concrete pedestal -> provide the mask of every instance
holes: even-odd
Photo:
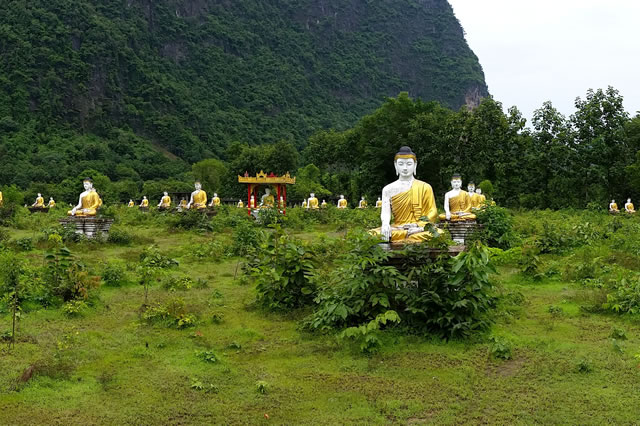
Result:
[[[115,219],[98,218],[94,217],[75,217],[72,216],[58,220],[63,227],[74,229],[76,233],[84,235],[88,238],[93,238],[99,234],[108,234],[110,228]]]

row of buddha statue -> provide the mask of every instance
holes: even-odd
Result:
[[[47,204],[45,206],[44,198],[41,193],[38,193],[35,201],[31,206],[31,207],[44,209],[45,208],[53,208],[56,206],[56,202],[54,200],[51,196]]]
[[[624,206],[624,212],[632,214],[636,212],[635,208],[632,202],[631,203],[631,198],[628,198],[627,201]],[[614,199],[612,199],[610,204],[609,205],[609,212],[615,214],[619,213],[620,211],[618,208],[617,204]]]
[[[426,241],[433,237],[433,232],[440,232],[435,226],[437,220],[453,223],[460,222],[473,222],[476,218],[474,211],[483,208],[486,202],[486,198],[480,189],[469,183],[467,188],[468,192],[462,189],[462,177],[458,174],[453,174],[451,181],[451,190],[446,193],[444,199],[444,213],[438,215],[434,194],[430,185],[415,178],[418,163],[416,154],[407,146],[401,148],[395,156],[394,163],[397,180],[385,186],[382,191],[381,204],[381,227],[369,231],[373,234],[380,236],[384,241],[412,243]]]

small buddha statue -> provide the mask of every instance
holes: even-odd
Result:
[[[141,208],[148,208],[149,206],[149,202],[146,196],[143,196],[143,198],[139,206]]]
[[[382,200],[379,196],[378,199],[377,199],[375,207],[377,208],[381,208],[382,206]]]
[[[467,191],[470,197],[471,201],[472,210],[477,210],[481,207],[480,199],[476,194],[476,190],[475,185],[473,182],[469,182],[467,186]]]
[[[135,204],[133,200],[131,198],[130,201],[128,203],[128,207],[130,208],[135,206]]]
[[[249,203],[249,207],[250,209],[254,209],[256,208],[256,204],[254,195],[251,195],[250,198]]]
[[[609,207],[609,212],[614,214],[619,212],[618,206],[617,205],[614,199],[612,199],[610,204]]]
[[[160,201],[157,207],[159,208],[166,209],[170,208],[171,204],[171,199],[167,191],[163,192],[163,196]]]
[[[4,205],[3,204],[3,196],[1,190],[0,192],[0,206]]]
[[[53,208],[57,205],[56,204],[53,198],[51,196],[46,207],[49,208]]]
[[[439,216],[440,220],[445,220],[454,222],[465,221],[472,221],[476,219],[476,214],[471,213],[472,207],[471,197],[466,191],[461,190],[462,182],[461,176],[458,174],[454,174],[451,181],[452,190],[446,193],[444,201],[445,214]]]
[[[367,204],[364,194],[361,198],[360,202],[359,200],[359,204],[358,208],[361,209],[365,209],[367,208]]]
[[[344,195],[340,195],[340,199],[338,200],[337,207],[339,209],[346,209],[348,204],[346,198],[345,200]]]
[[[370,231],[373,235],[380,235],[384,241],[413,243],[426,241],[432,238],[432,234],[424,228],[430,223],[435,223],[437,216],[437,210],[432,188],[429,184],[415,179],[415,174],[417,166],[417,158],[410,148],[405,146],[401,148],[395,156],[394,163],[398,180],[385,186],[382,192],[381,227]],[[390,222],[393,214],[393,223]]]
[[[185,198],[182,198],[180,203],[179,206],[180,209],[185,210],[188,208],[188,204]]]
[[[304,199],[301,206],[304,209],[308,208],[307,207],[307,199]]]
[[[477,188],[474,195],[475,197],[474,199],[478,209],[482,209],[485,208],[486,198],[486,196],[482,194],[482,192],[481,188]]]
[[[265,208],[273,208],[275,205],[275,197],[271,193],[271,189],[267,187],[266,189],[265,187],[265,193],[262,197],[261,200],[260,207]]]
[[[239,200],[237,204],[237,208],[244,208],[244,202],[243,204],[242,200]]]
[[[321,205],[319,206],[323,209],[327,208],[328,205],[327,204],[325,200],[323,198]]]
[[[319,209],[319,202],[314,193],[310,193],[310,197],[308,199],[306,208],[311,210],[315,210]]]
[[[279,199],[279,207],[280,209],[284,209],[285,207],[285,202],[283,196],[281,195]]]
[[[630,198],[628,198],[627,201],[624,206],[626,212],[631,214],[635,213],[635,209],[633,203],[632,203]]]
[[[38,193],[35,201],[32,205],[32,207],[40,208],[44,208],[45,207],[44,203],[44,199],[41,194],[42,193]]]
[[[85,178],[83,181],[83,186],[85,191],[80,194],[78,203],[72,210],[68,211],[68,216],[85,217],[96,216],[98,207],[101,205],[101,199],[93,187],[93,181],[89,178]]]
[[[201,189],[201,184],[198,180],[194,184],[195,190],[191,194],[190,200],[186,208],[189,209],[205,209],[207,206],[207,195],[205,191]]]
[[[209,207],[219,207],[221,203],[221,201],[217,193],[214,192],[213,197],[209,205]]]

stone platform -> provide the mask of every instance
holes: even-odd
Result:
[[[471,235],[482,227],[482,225],[480,225],[474,220],[472,221],[445,221],[440,223],[444,225],[444,229],[447,229],[451,235],[451,239],[456,242],[460,244],[465,244],[466,239],[468,239]]]
[[[93,238],[99,234],[108,234],[110,228],[115,219],[98,218],[94,217],[75,217],[71,216],[59,220],[59,223],[64,227],[74,229],[75,233],[84,235],[88,238]]]
[[[47,207],[28,207],[29,211],[32,213],[47,213],[49,212],[49,208]]]

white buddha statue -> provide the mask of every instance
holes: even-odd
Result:
[[[326,200],[323,199],[321,204],[320,207],[324,209],[327,208],[328,204],[327,205]]]
[[[636,213],[635,208],[632,202],[631,203],[631,198],[628,198],[626,203],[624,207],[626,212],[631,213]]]
[[[213,197],[209,205],[209,207],[219,207],[221,203],[221,201],[217,193],[214,192]]]
[[[279,207],[280,209],[284,209],[285,208],[285,204],[284,197],[281,195],[279,198]]]
[[[128,206],[129,208],[134,207],[135,204],[133,200],[131,198],[128,203]]]
[[[44,208],[45,207],[44,203],[44,199],[41,194],[42,193],[38,193],[35,201],[32,205],[32,207],[40,208]]]
[[[306,208],[311,210],[315,210],[319,209],[319,202],[317,198],[315,197],[315,193],[310,193],[310,196],[307,201]]]
[[[364,194],[361,198],[361,200],[359,202],[358,208],[362,209],[366,209],[367,208],[367,204]]]
[[[271,193],[271,189],[267,187],[266,189],[265,187],[265,193],[262,197],[261,200],[260,207],[265,208],[273,208],[275,205],[275,198]]]
[[[97,193],[93,187],[93,181],[89,178],[85,178],[83,181],[83,186],[85,191],[80,194],[78,204],[73,209],[68,212],[68,215],[72,216],[81,217],[96,216],[98,207],[101,205],[101,200]]]
[[[374,207],[378,208],[381,208],[382,206],[382,200],[379,196],[376,202],[376,206]]]
[[[139,206],[141,208],[148,208],[149,206],[149,202],[146,196],[143,196],[143,198]]]
[[[237,204],[237,208],[244,208],[244,202],[243,204],[242,200],[239,200]]]
[[[207,196],[206,191],[202,190],[201,183],[197,180],[194,184],[195,190],[191,194],[189,203],[187,205],[187,209],[205,209],[207,206]]]
[[[401,242],[419,242],[428,240],[432,238],[432,234],[424,228],[430,223],[435,223],[437,216],[437,210],[432,188],[429,184],[415,179],[415,174],[417,166],[417,158],[410,148],[405,146],[401,148],[395,157],[394,163],[398,180],[385,186],[382,192],[381,227],[370,231],[372,234],[380,235],[384,241]],[[393,214],[393,223],[390,222]]]
[[[475,193],[472,197],[472,209],[476,210],[485,208],[486,198],[486,196],[482,194],[482,192],[481,188],[476,188]]]
[[[56,203],[53,198],[54,197],[50,197],[50,201],[49,199],[47,206],[45,207],[50,208],[54,208],[56,205]]]
[[[171,199],[167,191],[163,192],[163,196],[160,201],[158,205],[159,208],[161,208],[165,209],[170,208],[171,204]]]
[[[346,209],[348,204],[346,198],[345,200],[344,195],[340,195],[340,199],[338,200],[337,207],[339,209]]]
[[[254,195],[251,195],[250,197],[249,206],[247,206],[251,209],[255,209],[256,207],[255,199]]]
[[[454,174],[451,181],[452,190],[451,190],[445,194],[444,205],[445,213],[439,216],[440,220],[445,220],[454,222],[463,221],[472,221],[476,219],[475,214],[471,213],[472,207],[471,197],[466,191],[461,190],[462,182],[461,176],[458,174]]]
[[[614,199],[612,199],[610,204],[609,205],[609,212],[614,213],[618,213],[619,211],[618,207]]]

